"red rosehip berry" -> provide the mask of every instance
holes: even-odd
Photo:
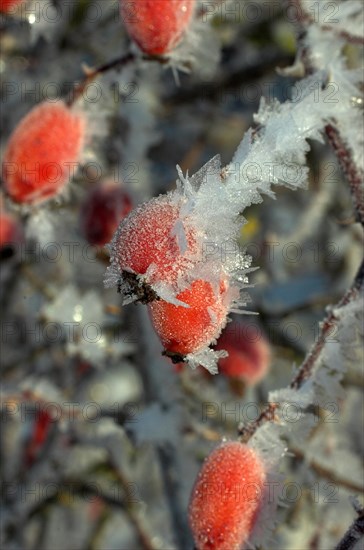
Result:
[[[88,242],[93,245],[103,246],[110,242],[121,220],[127,216],[132,208],[132,203],[130,197],[122,187],[116,183],[107,181],[93,187],[88,194],[81,208],[80,219],[80,224],[82,233]]]
[[[191,266],[191,254],[197,254],[196,231],[186,223],[179,220],[179,214],[181,206],[181,200],[174,200],[173,195],[166,195],[155,198],[133,210],[121,223],[112,242],[112,264],[121,276],[128,274],[143,276],[145,282],[150,285],[162,281],[173,286],[177,282],[179,275],[186,272]],[[177,223],[183,224],[183,230],[186,237],[186,242],[180,243],[175,229]]]
[[[123,0],[120,0],[120,4],[121,16],[128,32],[131,37],[144,52],[150,55],[162,55],[168,53],[177,45],[188,26],[193,15],[195,4],[195,0],[140,0],[132,2]]]
[[[30,204],[39,203],[57,195],[69,181],[72,170],[79,160],[84,141],[85,127],[85,118],[79,113],[74,112],[62,102],[52,103],[44,101],[32,109],[19,123],[12,134],[5,150],[3,166],[3,178],[6,191],[13,201],[24,204]]]
[[[0,250],[3,251],[6,247],[13,248],[23,241],[24,237],[22,228],[18,220],[10,213],[0,210]]]
[[[221,283],[217,293],[209,282],[200,279],[192,282],[189,288],[185,289],[177,295],[177,299],[190,307],[177,305],[161,300],[156,300],[148,305],[150,316],[154,327],[167,353],[184,356],[188,354],[198,352],[209,346],[209,344],[217,338],[226,322],[228,310],[226,295],[227,283]]]
[[[35,461],[41,449],[45,443],[48,436],[51,428],[51,424],[54,420],[47,410],[40,410],[36,416],[33,432],[27,445],[25,449],[25,459],[27,466],[31,466]]]
[[[226,442],[217,447],[206,459],[197,477],[191,496],[189,507],[189,519],[197,550],[240,550],[251,534],[262,502],[263,492],[266,476],[263,462],[253,449],[238,442]]]
[[[219,372],[228,377],[242,379],[248,385],[253,385],[259,382],[266,374],[269,367],[271,356],[269,344],[260,330],[249,331],[249,326],[242,323],[234,322],[227,326],[221,335],[215,347],[216,350],[224,350],[228,352],[228,357],[219,359]]]
[[[24,0],[0,0],[0,13],[10,13],[13,9],[14,8],[24,2]]]

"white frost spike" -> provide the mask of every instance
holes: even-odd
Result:
[[[220,173],[221,169],[221,164],[220,155],[216,155],[211,159],[196,172],[189,180],[193,189],[196,191],[198,191],[203,183],[207,181],[209,175],[215,175]]]
[[[258,453],[260,457],[263,461],[266,474],[265,489],[263,493],[262,503],[255,522],[254,523],[254,528],[249,540],[249,548],[265,548],[280,547],[274,543],[275,536],[274,532],[279,521],[277,517],[277,508],[284,506],[282,499],[285,477],[279,473],[282,458],[287,454],[287,448],[283,443],[281,438],[282,432],[282,428],[275,424],[270,423],[262,426],[257,430],[248,443],[248,446]]]
[[[221,358],[227,357],[228,353],[222,350],[218,351],[215,351],[210,348],[203,349],[204,350],[186,355],[185,360],[192,369],[195,369],[199,366],[203,366],[209,372],[213,375],[218,374],[217,362]]]
[[[171,235],[176,238],[180,253],[182,255],[187,251],[188,247],[187,238],[182,221],[180,220],[181,219],[177,220],[174,226],[171,231]]]
[[[166,302],[170,303],[174,305],[179,306],[186,308],[189,308],[190,306],[184,302],[176,298],[175,293],[171,287],[164,283],[160,282],[152,285],[151,284],[152,288],[160,298]]]
[[[232,164],[238,163],[239,164],[243,162],[246,158],[251,149],[252,143],[252,129],[250,128],[245,134],[243,139],[239,145],[234,155],[232,161],[231,165]],[[227,168],[229,168],[229,164]]]

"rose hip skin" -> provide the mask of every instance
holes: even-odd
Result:
[[[217,294],[209,282],[202,280],[195,280],[189,288],[177,294],[177,299],[187,304],[189,307],[178,306],[162,300],[155,301],[148,305],[149,311],[153,325],[166,351],[171,354],[185,355],[199,351],[206,347],[217,338],[226,322],[228,310],[225,301],[226,284],[222,283]]]
[[[247,446],[237,442],[227,442],[214,449],[204,462],[195,482],[191,495],[189,507],[189,519],[197,550],[240,550],[249,537],[253,529],[257,514],[260,508],[266,476],[263,463],[255,451]]]
[[[185,225],[185,230],[187,238],[187,247],[186,251],[181,251],[177,237],[172,231],[178,220],[180,203],[175,203],[166,195],[155,198],[133,210],[121,223],[114,238],[112,247],[114,260],[119,270],[140,275],[144,275],[147,283],[151,284],[162,281],[172,285],[176,283],[179,275],[187,270],[191,264],[187,254],[196,253],[196,240],[194,231]]]
[[[131,211],[132,207],[131,199],[123,188],[119,185],[112,182],[105,182],[95,186],[89,192],[81,208],[80,223],[82,233],[87,241],[92,245],[103,246],[110,242],[121,220]]]
[[[20,244],[24,239],[23,231],[19,221],[10,213],[0,210],[0,251],[4,251],[4,249],[9,248],[13,248]]]
[[[52,103],[44,101],[32,109],[19,123],[12,134],[7,145],[4,156],[3,169],[4,185],[9,196],[17,203],[30,204],[39,203],[57,195],[68,182],[73,171],[78,162],[83,145],[85,129],[85,120],[81,114],[75,113],[62,102]]]
[[[189,24],[193,14],[195,6],[195,0],[139,0],[135,2],[120,0],[120,9],[122,19],[131,38],[137,43],[141,50],[150,55],[162,55],[171,51],[178,43]]]

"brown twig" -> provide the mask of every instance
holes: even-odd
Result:
[[[339,543],[334,550],[351,550],[357,543],[360,539],[364,537],[364,508],[362,507],[356,509],[358,516],[351,525],[346,533]]]
[[[364,488],[363,484],[344,478],[333,471],[324,464],[319,462],[313,458],[310,458],[308,461],[309,466],[321,477],[327,479],[336,485],[343,487],[350,491],[357,493],[364,493]],[[304,451],[298,448],[290,446],[290,451],[294,454],[297,459],[302,460],[308,460]]]
[[[336,310],[355,300],[363,288],[364,280],[364,259],[355,278],[353,284],[334,309],[333,307],[330,312],[322,324],[319,336],[289,386],[292,389],[298,390],[311,375],[314,369],[328,338],[332,334],[332,330],[337,321]],[[269,403],[256,420],[244,426],[239,426],[238,432],[243,442],[248,441],[261,425],[268,421],[275,422],[275,414],[279,404],[273,403]]]
[[[94,69],[84,68],[85,76],[79,83],[75,84],[66,101],[67,105],[71,106],[76,100],[80,98],[87,87],[94,79],[111,70],[121,69],[127,65],[139,59],[143,61],[152,61],[157,62],[162,65],[165,65],[169,63],[169,57],[146,55],[139,55],[131,51],[128,52],[128,53],[106,63]]]
[[[350,186],[355,208],[357,221],[361,223],[364,227],[364,190],[363,185],[364,179],[364,175],[355,163],[350,152],[343,141],[338,130],[330,124],[326,126],[325,131],[328,139],[335,153]]]

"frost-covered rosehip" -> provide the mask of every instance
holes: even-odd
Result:
[[[191,496],[189,508],[189,519],[197,550],[240,550],[251,534],[262,501],[264,485],[266,477],[264,465],[257,453],[251,448],[238,442],[225,442],[215,449],[206,459],[197,477]]]
[[[215,348],[217,350],[224,350],[228,352],[228,357],[219,358],[219,372],[228,377],[242,379],[247,385],[253,385],[259,382],[266,374],[268,370],[271,356],[269,344],[265,337],[256,325],[252,325],[253,331],[249,330],[250,326],[243,323],[233,322],[227,326],[221,335]]]
[[[210,282],[203,280],[195,280],[189,287],[178,294],[177,299],[188,306],[177,305],[161,300],[154,301],[148,305],[149,311],[153,325],[167,353],[171,355],[183,356],[201,351],[217,338],[226,323],[228,311],[227,284],[223,281],[216,291]]]
[[[120,185],[110,181],[106,181],[93,187],[89,192],[81,208],[80,217],[80,224],[82,233],[88,242],[93,245],[105,246],[111,240],[120,222],[132,210],[132,202],[127,192]]]
[[[170,285],[176,285],[178,278],[192,266],[192,256],[197,254],[197,231],[185,221],[180,220],[181,196],[176,193],[171,193],[153,199],[139,206],[128,215],[121,223],[111,244],[111,265],[110,270],[120,276],[121,282],[126,280],[132,285],[132,277],[142,277],[144,283],[151,285],[160,283]]]
[[[26,0],[0,0],[0,13],[10,13],[14,8],[22,3]]]
[[[32,109],[18,124],[10,138],[5,151],[3,165],[3,175],[5,190],[14,202],[25,204],[33,204],[42,202],[59,194],[69,180],[75,167],[79,161],[84,142],[86,121],[83,115],[70,109],[62,102],[53,103],[44,101]]]
[[[162,55],[168,53],[177,45],[186,29],[189,25],[195,8],[195,0],[139,0],[132,2],[124,0],[120,0],[120,4],[121,16],[128,32],[131,37],[144,52],[150,55]]]

